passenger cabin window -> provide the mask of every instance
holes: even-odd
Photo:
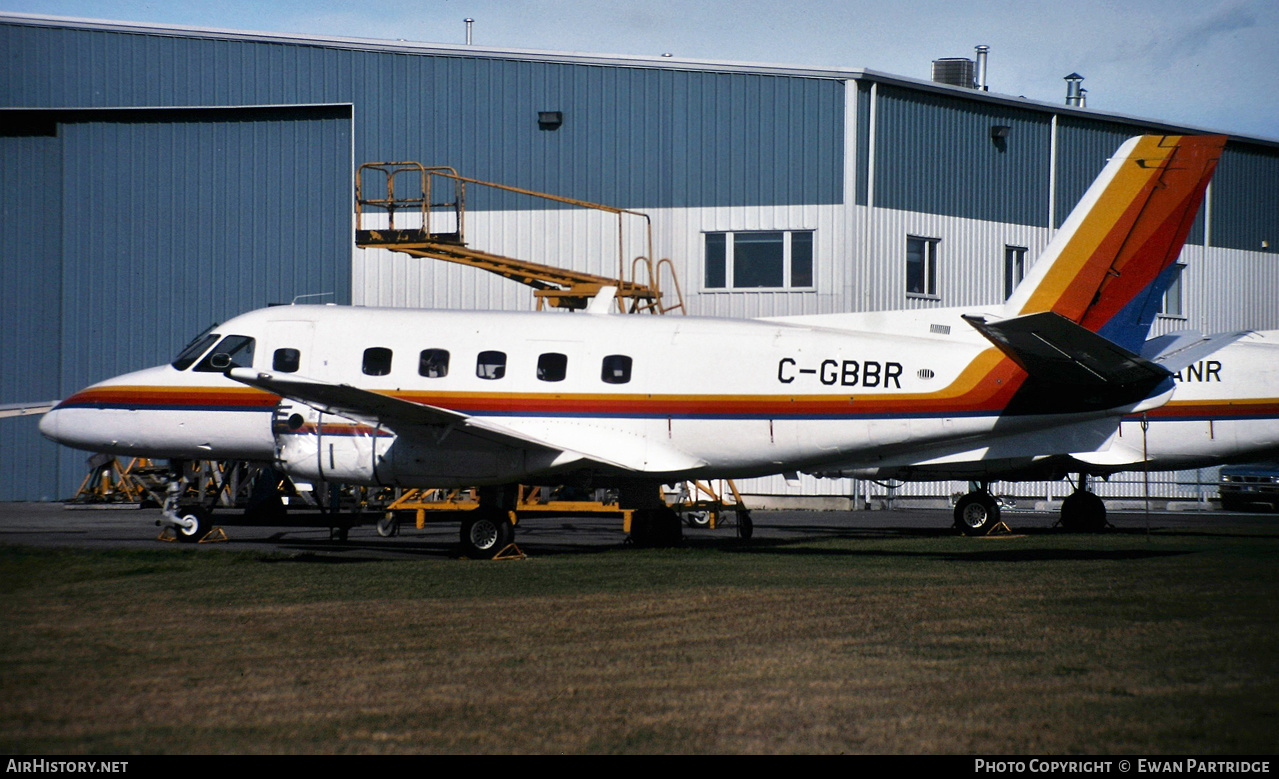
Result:
[[[382,376],[390,373],[392,362],[392,350],[384,347],[369,347],[364,352],[362,370],[365,375],[376,376]]]
[[[615,384],[629,383],[631,376],[632,358],[624,355],[610,355],[603,358],[601,379],[606,383]]]
[[[542,381],[551,382],[562,381],[566,375],[567,358],[565,354],[555,353],[545,353],[539,356],[537,368],[537,378]]]
[[[220,338],[219,334],[211,333],[196,338],[183,349],[170,365],[180,371],[185,370],[189,367],[211,346]]]
[[[449,364],[449,351],[442,349],[427,349],[420,352],[419,363],[419,374],[424,377],[431,378],[442,378],[447,376]]]
[[[291,348],[281,348],[275,350],[273,357],[272,366],[273,370],[280,372],[289,373],[295,372],[299,369],[300,361],[300,350]]]
[[[228,335],[219,342],[205,358],[193,370],[200,372],[223,372],[236,367],[252,367],[254,355],[254,339],[250,337],[241,335]]]
[[[489,380],[502,379],[505,373],[506,359],[506,353],[499,351],[483,351],[478,355],[476,372],[479,378]]]

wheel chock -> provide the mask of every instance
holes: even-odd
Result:
[[[156,540],[164,542],[176,542],[178,539],[172,525],[164,525],[161,530]]]
[[[207,543],[228,542],[229,538],[221,526],[217,526],[211,530],[197,542],[201,544]]]
[[[518,547],[515,543],[510,543],[491,559],[496,560],[524,560],[528,558]]]
[[[1005,522],[1001,520],[991,527],[987,534],[988,536],[996,534],[1003,535],[1008,535],[1012,534],[1012,530]]]

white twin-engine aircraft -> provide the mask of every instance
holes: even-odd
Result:
[[[968,458],[982,448],[1002,458],[1094,451],[1112,440],[1123,416],[1152,411],[1169,400],[1173,374],[1220,344],[1151,359],[1138,356],[1155,279],[1176,260],[1226,140],[1218,136],[1141,136],[1122,145],[1006,305],[992,307],[743,320],[619,315],[605,293],[584,314],[436,311],[307,305],[272,307],[241,315],[193,341],[172,363],[105,380],[71,396],[44,417],[40,430],[55,441],[90,451],[171,459],[241,459],[269,461],[298,479],[406,487],[490,486],[462,533],[470,553],[497,552],[511,537],[509,485],[584,483],[617,486],[622,508],[635,509],[632,531],[651,538],[679,538],[679,519],[661,503],[658,484],[694,478],[745,477],[788,472],[841,473]],[[203,535],[207,515],[168,511],[181,537]]]

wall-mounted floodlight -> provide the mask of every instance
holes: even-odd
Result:
[[[1011,127],[1006,125],[992,125],[990,128],[990,137],[997,150],[1001,153],[1006,152],[1007,148],[1007,140],[1011,131]]]
[[[538,113],[538,125],[540,130],[545,131],[553,131],[558,129],[563,123],[563,113],[559,111],[542,111]]]

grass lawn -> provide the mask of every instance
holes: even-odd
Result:
[[[667,551],[620,549],[507,562],[330,560],[317,555],[262,555],[207,548],[104,552],[0,547],[0,751],[8,753],[666,753],[1075,753],[1218,754],[1275,752],[1279,735],[1279,532],[1222,527],[1209,531],[964,538],[939,533],[772,544],[715,541]]]

